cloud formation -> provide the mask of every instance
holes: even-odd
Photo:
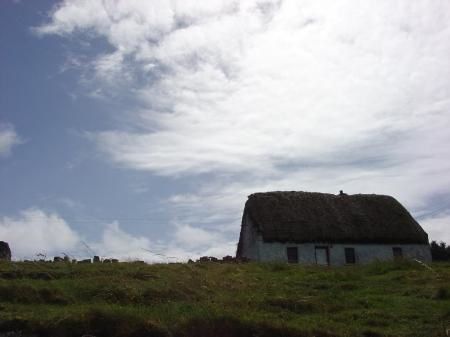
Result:
[[[0,157],[4,156],[8,156],[10,153],[12,148],[16,145],[20,144],[21,142],[20,138],[15,131],[12,125],[3,123],[0,123]]]
[[[122,229],[117,221],[109,224],[104,224],[102,234],[98,240],[84,238],[82,234],[77,232],[68,222],[57,213],[49,212],[36,208],[31,208],[21,212],[17,216],[0,218],[0,239],[9,243],[14,259],[39,259],[43,255],[50,259],[54,256],[60,256],[66,254],[73,258],[92,258],[94,254],[106,258],[117,258],[123,261],[142,260],[149,262],[164,262],[185,261],[189,258],[195,259],[205,255],[224,256],[231,250],[235,250],[235,242],[227,242],[219,233],[215,234],[189,225],[176,226],[173,235],[166,241],[152,241],[145,237],[133,235]]]
[[[87,67],[94,72],[94,85],[103,90],[131,94],[140,108],[130,114],[128,126],[96,133],[92,136],[98,147],[119,165],[164,176],[212,176],[194,192],[172,198],[174,208],[190,203],[199,220],[201,215],[213,217],[217,210],[234,215],[220,221],[238,224],[233,218],[240,213],[246,194],[257,191],[286,189],[336,192],[343,187],[351,192],[383,193],[396,196],[419,215],[433,210],[437,196],[446,196],[450,178],[449,144],[450,110],[450,4],[445,2],[415,1],[368,1],[356,4],[352,1],[245,0],[241,1],[111,1],[65,0],[54,8],[47,23],[35,30],[42,35],[77,36],[88,42],[92,37],[105,39],[111,48],[95,56]],[[450,208],[447,197],[440,197],[439,206]],[[202,207],[217,201],[216,207]]]
[[[13,256],[24,258],[35,258],[37,254],[56,255],[60,255],[64,252],[69,253],[76,247],[80,240],[78,234],[72,230],[65,220],[55,213],[48,213],[36,208],[32,208],[22,211],[17,217],[4,217],[0,218],[0,238],[10,244],[12,250]]]

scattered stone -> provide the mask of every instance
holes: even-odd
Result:
[[[64,259],[60,257],[56,256],[55,256],[53,260],[53,262],[64,262]]]
[[[78,264],[85,264],[93,262],[90,260],[92,259],[86,259],[78,261]]]
[[[101,261],[99,256],[94,256],[93,261],[95,263],[100,263]]]
[[[117,263],[120,261],[117,259],[112,259],[111,262],[113,263]]]
[[[189,259],[188,262],[188,264],[196,263],[191,259]]]
[[[77,262],[77,260],[76,259],[72,259],[71,263],[72,262],[74,264],[78,263]]]
[[[111,259],[105,259],[104,258],[103,263],[112,263]]]
[[[236,258],[233,257],[229,255],[228,255],[222,258],[223,263],[224,262],[236,262]]]
[[[0,260],[12,261],[11,260],[11,251],[8,243],[3,241],[0,241]]]

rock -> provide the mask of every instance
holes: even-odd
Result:
[[[65,260],[63,258],[56,256],[55,256],[53,260],[53,262],[62,262]]]
[[[112,259],[111,262],[113,263],[117,263],[120,261],[117,259]]]
[[[81,260],[76,263],[81,264],[91,263],[91,259],[83,259],[85,260]]]
[[[236,259],[233,257],[229,255],[228,255],[222,258],[223,263],[224,262],[235,262]]]
[[[104,258],[103,263],[112,263],[111,259],[105,259]]]
[[[11,251],[9,246],[7,242],[1,241],[0,242],[0,260],[12,261],[11,260]]]
[[[99,256],[94,256],[93,261],[95,263],[100,263],[101,261]]]
[[[195,262],[191,259],[189,259],[188,262],[188,264],[191,264]]]

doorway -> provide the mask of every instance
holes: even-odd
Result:
[[[298,248],[296,247],[287,247],[287,255],[288,263],[298,263]]]
[[[329,248],[326,246],[316,246],[315,248],[315,252],[316,264],[320,265],[324,265],[328,266],[329,264]]]

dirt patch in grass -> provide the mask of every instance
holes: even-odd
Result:
[[[332,337],[337,335],[322,331],[301,331],[285,327],[243,322],[233,318],[224,317],[206,320],[204,319],[194,319],[187,322],[178,328],[173,337],[257,337],[313,337]]]
[[[323,331],[300,331],[295,329],[279,326],[272,326],[265,324],[244,322],[234,318],[192,319],[176,326],[170,330],[152,321],[129,315],[117,314],[103,311],[93,310],[81,317],[64,319],[52,322],[38,322],[32,323],[22,320],[16,320],[0,323],[0,333],[18,334],[20,336],[28,336],[77,337],[88,335],[99,337],[313,337],[338,337],[338,335]]]
[[[20,333],[20,335],[46,336],[59,337],[78,337],[86,335],[90,335],[98,337],[169,337],[170,333],[151,321],[133,316],[99,310],[92,310],[79,317],[68,317],[60,320],[41,322],[30,322],[17,319],[0,323],[0,332],[5,334],[10,333]]]

